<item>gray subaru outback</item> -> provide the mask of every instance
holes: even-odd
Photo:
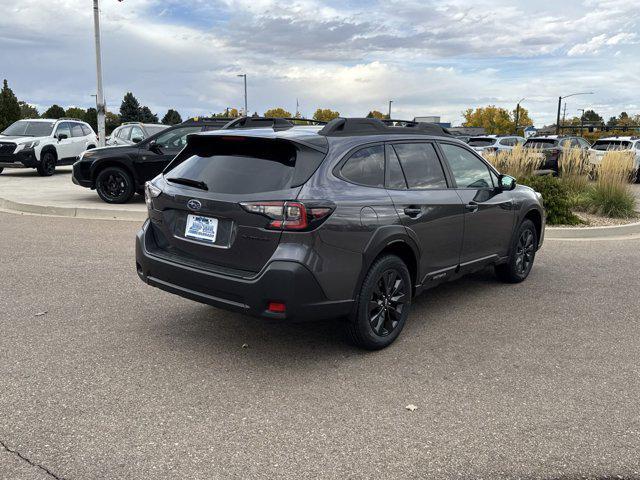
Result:
[[[137,235],[136,264],[139,277],[150,285],[190,299],[223,308],[267,318],[296,321],[344,317],[349,338],[360,347],[371,349],[385,348],[398,337],[410,313],[412,300],[426,289],[492,265],[501,280],[514,283],[527,279],[544,236],[545,216],[540,194],[527,187],[517,185],[514,179],[499,173],[472,149],[436,125],[411,122],[384,122],[376,119],[338,118],[323,126],[298,126],[288,122],[275,122],[271,128],[227,129],[190,135],[186,146],[159,176],[145,186],[149,217]]]

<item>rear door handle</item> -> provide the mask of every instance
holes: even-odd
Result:
[[[478,204],[474,203],[470,203],[465,205],[465,209],[469,212],[471,213],[475,213],[478,209]]]
[[[404,209],[404,213],[408,216],[414,218],[415,218],[421,215],[422,211],[422,209],[418,207],[412,207],[407,207]]]

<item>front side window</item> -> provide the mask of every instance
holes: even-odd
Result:
[[[187,135],[201,131],[201,126],[191,126],[189,127],[182,127],[171,130],[162,134],[156,138],[156,144],[162,148],[169,149],[181,149],[187,144]]]
[[[635,145],[636,150],[640,150],[640,141],[638,141]]]
[[[457,188],[474,188],[478,189],[487,188],[493,188],[493,183],[489,169],[486,164],[472,153],[461,147],[449,144],[442,143],[441,147],[445,155],[457,184]]]
[[[359,184],[374,187],[384,187],[384,153],[382,145],[377,145],[357,150],[343,166],[341,170],[341,175],[347,180]]]
[[[141,140],[144,138],[144,134],[141,128],[137,126],[133,126],[135,127],[132,127],[131,135],[131,139],[137,138]]]
[[[62,122],[57,127],[55,135],[58,136],[62,134],[66,135],[68,137],[66,138],[71,138],[71,131],[70,126],[68,122]]]
[[[410,189],[430,189],[447,188],[446,180],[434,147],[432,143],[408,143],[406,144],[394,144],[393,147],[399,159],[403,171]]]

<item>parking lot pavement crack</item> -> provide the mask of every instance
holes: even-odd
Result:
[[[57,480],[65,480],[64,478],[57,475],[50,470],[46,467],[35,462],[30,459],[22,454],[18,451],[11,448],[2,440],[0,440],[0,447],[1,447],[8,452],[16,456],[21,460],[32,466],[41,470],[51,477]]]

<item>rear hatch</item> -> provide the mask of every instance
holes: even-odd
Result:
[[[263,138],[235,135],[195,135],[190,137],[188,145],[155,182],[163,192],[153,202],[151,217],[158,248],[171,255],[172,259],[217,271],[221,266],[228,273],[247,275],[260,271],[272,256],[280,240],[282,230],[270,229],[269,217],[247,210],[246,204],[253,202],[276,205],[296,199],[303,185],[315,171],[325,157],[325,151],[282,138]]]
[[[538,155],[542,163],[540,167],[542,169],[557,169],[559,157],[561,150],[559,146],[559,140],[551,138],[533,138],[527,140],[522,147],[538,150],[537,156]]]

